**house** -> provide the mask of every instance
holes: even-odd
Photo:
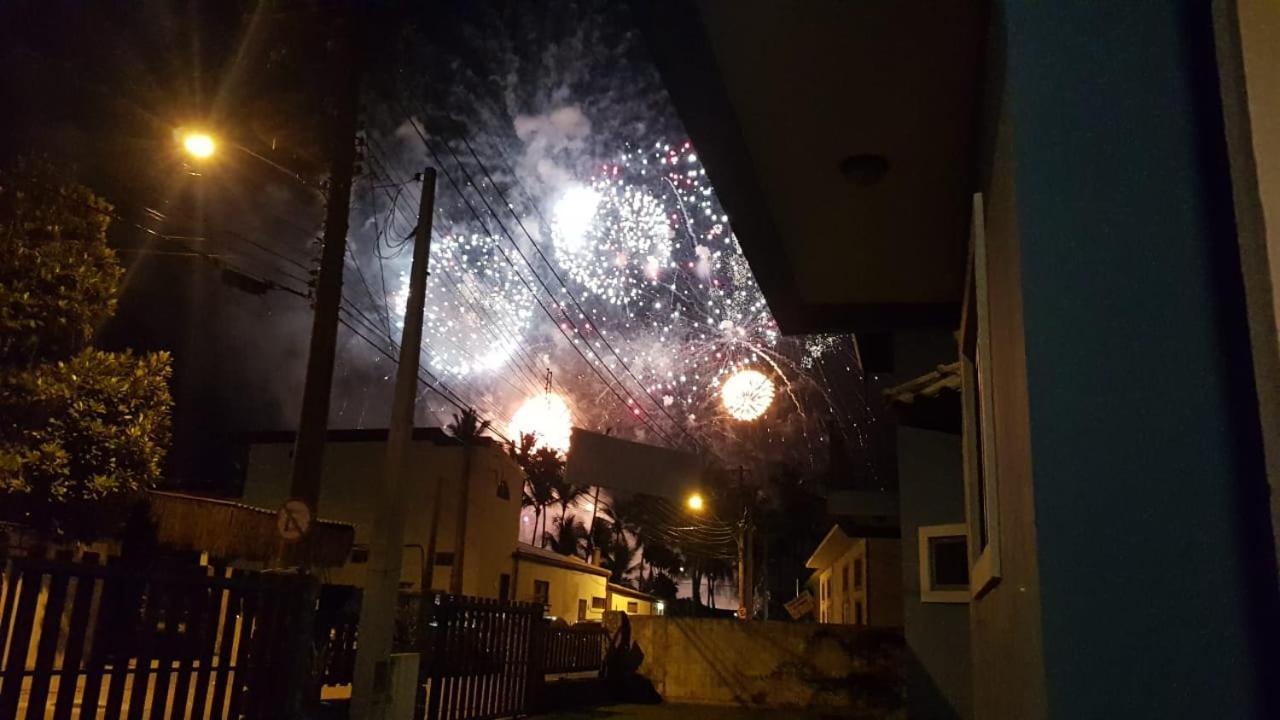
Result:
[[[574,556],[566,556],[547,549],[521,543],[513,553],[515,565],[514,574],[515,601],[540,602],[546,609],[546,614],[571,624],[586,621],[602,621],[605,610],[610,609],[608,581],[610,571]]]
[[[884,627],[901,627],[902,620],[901,543],[895,530],[859,526],[850,521],[843,520],[833,525],[806,563],[806,567],[813,569],[817,588],[817,612],[819,622]]]
[[[1267,0],[1106,3],[902,0],[890,3],[687,0],[674,4],[631,3],[674,103],[783,333],[856,333],[869,373],[895,372],[895,351],[920,331],[956,335],[956,345],[932,365],[960,364],[960,468],[966,557],[972,718],[1280,716],[1280,645],[1258,639],[1280,636],[1277,534],[1280,523],[1280,377],[1277,153],[1276,7]],[[924,538],[946,556],[955,552],[954,534]],[[935,436],[938,463],[955,446]],[[901,493],[904,515],[921,496]],[[914,526],[944,525],[919,513]]]
[[[514,577],[513,553],[516,546],[524,474],[496,440],[467,447],[437,428],[414,428],[404,475],[405,532],[401,588],[406,590],[447,589],[455,555],[459,496],[467,451],[471,453],[462,586],[464,595],[501,598]],[[373,519],[375,496],[369,485],[381,481],[386,452],[386,430],[368,430],[332,430],[328,432],[317,515],[355,526],[354,546],[347,564],[327,572],[326,582],[362,586],[367,568],[370,525]],[[294,437],[290,432],[249,435],[243,502],[261,507],[277,508],[287,499]],[[438,518],[434,569],[430,582],[424,582],[433,518]],[[437,497],[442,503],[438,514],[433,511]]]
[[[608,605],[611,610],[625,612],[630,615],[663,615],[665,611],[665,603],[660,599],[656,597],[618,583],[609,583],[607,587],[608,593]]]

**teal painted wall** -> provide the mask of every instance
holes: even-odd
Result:
[[[1002,2],[1007,38],[1007,98],[1013,122],[1036,526],[1049,716],[1055,718],[1258,717],[1275,710],[1262,679],[1274,670],[1276,578],[1218,92],[1209,2]]]

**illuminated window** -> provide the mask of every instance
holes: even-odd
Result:
[[[550,586],[548,581],[534,580],[533,585],[533,591],[534,601],[545,606],[549,607]]]

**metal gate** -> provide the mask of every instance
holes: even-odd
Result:
[[[609,636],[600,625],[582,624],[568,628],[553,628],[543,616],[545,607],[538,603],[510,602],[440,593],[402,595],[397,618],[397,646],[399,650],[421,653],[420,678],[416,717],[432,720],[478,720],[528,714],[537,706],[547,673],[596,672],[602,667]]]
[[[82,562],[16,558],[6,561],[0,581],[0,718],[43,719],[49,711],[55,720],[85,720],[98,717],[157,720],[192,718],[275,718],[283,716],[281,678],[286,676],[288,639],[298,632],[296,607],[304,593],[303,578],[199,567],[155,573],[114,564],[99,564],[91,554]]]

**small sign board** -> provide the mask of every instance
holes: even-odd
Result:
[[[311,511],[304,501],[297,499],[290,499],[285,502],[277,512],[276,524],[278,533],[282,539],[288,542],[296,541],[306,534],[312,521]]]
[[[807,591],[783,605],[792,618],[797,620],[814,611],[814,599],[811,593]]]

